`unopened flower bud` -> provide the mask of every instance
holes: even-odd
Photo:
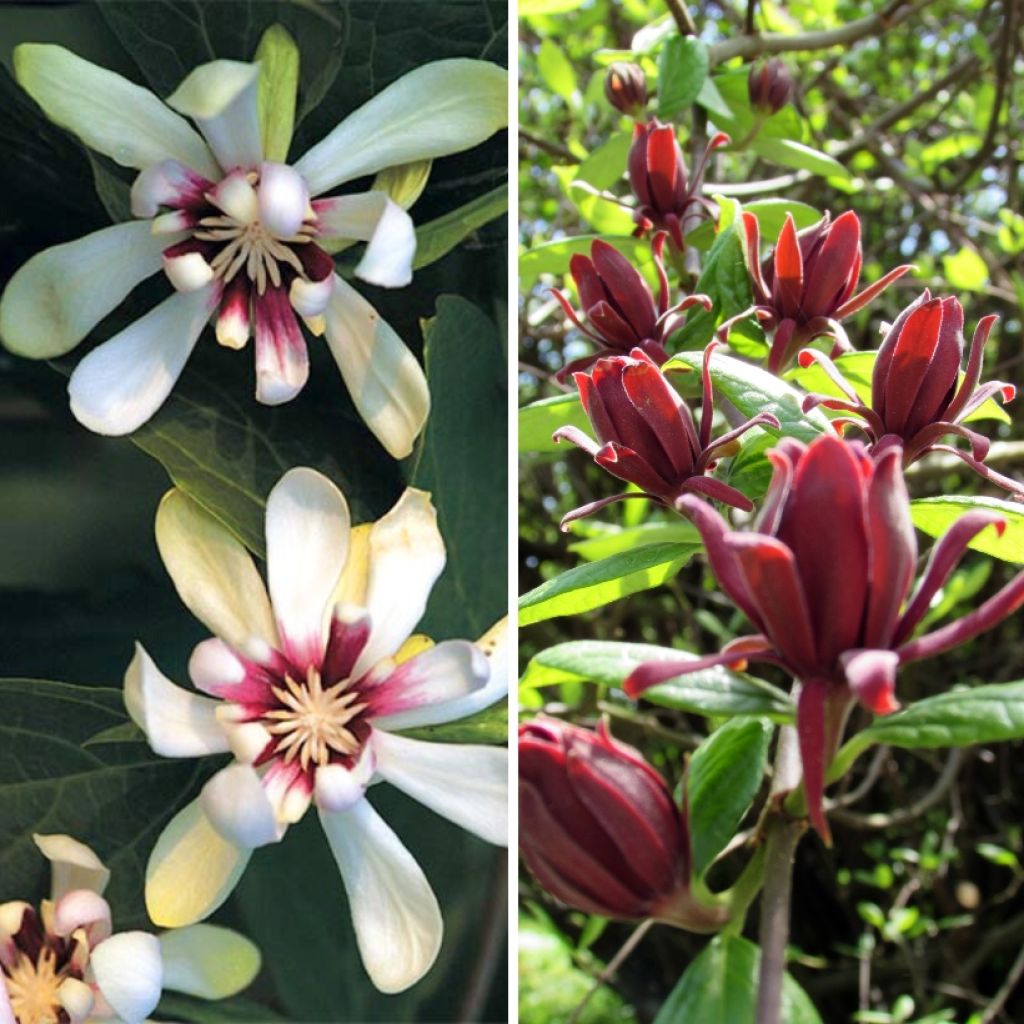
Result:
[[[752,65],[748,79],[748,94],[751,107],[763,115],[770,116],[778,112],[790,102],[794,89],[794,83],[791,73],[785,63],[778,59],[772,59],[761,65]]]
[[[687,821],[676,806],[665,780],[632,748],[614,740],[603,724],[594,732],[553,719],[540,718],[519,727],[520,782],[520,848],[526,864],[545,889],[566,904],[591,913],[620,918],[656,918],[693,931],[714,931],[725,922],[725,908],[699,903],[690,890],[691,853]]]
[[[648,96],[644,73],[638,65],[626,62],[616,62],[609,67],[604,80],[605,94],[610,104],[620,112],[636,118],[641,117],[648,100]]]

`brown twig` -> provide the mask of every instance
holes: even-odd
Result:
[[[698,32],[685,0],[666,0],[666,5],[673,18],[681,35],[685,36],[689,35],[697,36]]]
[[[576,1024],[587,1005],[599,989],[611,979],[622,964],[634,950],[655,922],[650,919],[643,922],[635,928],[629,937],[613,958],[597,975],[592,986],[567,1019],[566,1024]]]

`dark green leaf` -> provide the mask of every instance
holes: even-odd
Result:
[[[480,196],[451,212],[416,228],[417,247],[413,265],[414,269],[420,269],[440,259],[462,242],[475,231],[506,212],[508,205],[507,189],[502,186]]]

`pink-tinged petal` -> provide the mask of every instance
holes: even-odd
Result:
[[[90,946],[94,946],[111,935],[112,931],[110,906],[102,896],[87,889],[69,891],[55,903],[53,924],[57,935],[66,938],[79,928],[86,929]]]
[[[753,503],[741,492],[735,488],[713,477],[702,475],[690,477],[683,486],[684,492],[690,492],[724,503],[741,510],[748,512],[753,510]]]
[[[838,319],[844,319],[863,308],[884,291],[887,287],[910,271],[916,269],[914,265],[901,265],[886,274],[876,282],[850,298],[845,300],[833,314]],[[851,284],[855,287],[860,270],[856,276],[851,275]]]
[[[250,282],[246,275],[238,274],[225,286],[221,301],[215,331],[217,342],[228,348],[238,350],[244,347],[248,341],[250,333]]]
[[[132,216],[142,218],[153,218],[161,208],[196,211],[202,208],[206,202],[205,194],[215,186],[212,181],[175,160],[166,160],[142,169],[132,184],[130,198]]]
[[[274,237],[286,239],[297,234],[311,209],[309,191],[304,179],[291,167],[281,163],[263,162],[260,168],[260,176],[257,190],[260,222]]]
[[[848,289],[856,284],[855,272],[859,274],[860,252],[860,222],[854,211],[848,211],[834,221],[814,259],[805,283],[803,302],[803,313],[807,319],[818,315],[831,316],[848,295]]]
[[[803,318],[802,302],[804,295],[804,266],[793,217],[787,213],[774,254],[773,296],[776,306],[786,318]]]
[[[311,666],[319,670],[324,653],[331,599],[347,559],[351,524],[348,506],[344,496],[330,480],[312,469],[301,467],[287,472],[274,487],[267,499],[266,534],[268,590],[285,654],[302,674]]]
[[[894,693],[896,672],[900,661],[898,654],[891,650],[864,649],[845,652],[839,659],[851,690],[862,705],[876,715],[886,715],[899,710],[901,705],[895,698]]]
[[[371,740],[376,760],[376,770],[381,777],[425,806],[488,842],[500,845],[508,845],[508,752],[505,748],[426,742],[375,730]]]
[[[117,933],[91,950],[89,966],[100,994],[118,1017],[129,1024],[145,1021],[156,1007],[161,995],[163,975],[159,943],[156,936],[139,931]]]
[[[125,675],[124,684],[125,704],[133,720],[143,730],[152,749],[159,754],[170,757],[194,757],[226,752],[228,748],[227,738],[216,717],[217,701],[191,693],[176,686],[160,672],[140,644],[136,644],[135,655]]]
[[[900,449],[891,447],[878,458],[867,496],[867,511],[870,584],[863,631],[864,643],[871,646],[885,647],[892,643],[903,602],[908,594],[913,580],[917,554],[917,544],[909,509],[909,498],[903,476]]]
[[[735,554],[759,612],[758,622],[798,676],[818,668],[815,640],[811,624],[811,615],[796,567],[793,552],[784,544],[774,538],[751,533],[731,533],[724,536],[724,543]]]
[[[363,747],[355,764],[351,767],[335,763],[318,767],[315,774],[313,799],[319,811],[340,812],[349,810],[362,800],[378,766],[376,747],[377,737],[384,735],[375,730],[371,734],[371,742]]]
[[[214,697],[242,704],[268,704],[274,702],[270,690],[272,683],[270,678],[260,666],[240,656],[227,643],[215,637],[199,643],[194,649],[190,658],[188,668],[190,678],[197,689]]]
[[[427,705],[438,703],[468,694],[484,686],[489,676],[489,666],[482,652],[471,642],[459,640],[442,642],[394,668],[385,680],[366,693],[369,703],[366,715],[374,720],[374,726],[384,729],[401,728],[399,714]]]
[[[272,806],[282,835],[285,826],[299,821],[308,809],[313,797],[313,782],[310,772],[303,771],[298,761],[287,763],[278,757],[272,764],[262,779],[262,783],[266,797]]]
[[[364,965],[374,985],[382,992],[392,993],[404,990],[421,978],[432,967],[440,948],[443,926],[440,910],[426,877],[412,856],[365,798],[347,811],[339,813],[320,812],[320,819],[347,892],[358,945]]]
[[[906,609],[892,638],[894,644],[900,644],[910,636],[930,608],[933,597],[945,583],[970,543],[978,533],[990,525],[994,527],[998,535],[1002,535],[1006,526],[1006,520],[997,513],[976,509],[967,512],[957,520],[933,546],[926,569],[914,594]]]
[[[726,666],[736,671],[745,671],[748,660],[760,652],[745,651],[724,652],[714,655],[684,659],[650,662],[637,667],[624,681],[623,688],[630,697],[636,698],[652,687],[670,680],[695,672],[718,666]]]
[[[212,284],[188,294],[176,293],[140,319],[89,353],[78,365],[72,374],[68,386],[72,412],[82,425],[99,434],[122,436],[131,433],[151,418],[165,401],[181,372],[219,297],[219,287]]]
[[[278,405],[289,401],[301,391],[308,379],[309,363],[306,343],[284,288],[269,287],[262,295],[257,294],[254,301],[256,368],[256,399],[265,405]]]
[[[368,643],[372,629],[370,618],[362,608],[350,604],[340,603],[334,607],[330,625],[326,652],[321,673],[328,685],[350,677],[359,658]]]
[[[283,833],[276,816],[274,807],[267,795],[258,773],[251,765],[234,763],[218,772],[204,785],[200,797],[200,805],[209,822],[225,840],[241,849],[252,849],[279,841]]]

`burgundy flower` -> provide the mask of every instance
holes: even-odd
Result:
[[[584,408],[598,437],[597,443],[574,426],[560,427],[553,436],[555,440],[566,439],[590,454],[596,463],[614,476],[640,488],[640,492],[623,493],[581,506],[563,517],[562,527],[613,502],[631,497],[647,497],[673,509],[683,493],[694,493],[749,511],[753,504],[738,490],[708,475],[716,458],[729,454],[737,439],[750,428],[761,423],[778,429],[779,421],[770,413],[761,413],[712,442],[713,398],[709,367],[711,354],[718,343],[713,341],[705,351],[703,373],[703,401],[699,433],[690,410],[648,354],[637,348],[630,355],[599,359],[591,375],[577,372],[574,376]]]
[[[648,101],[648,96],[644,71],[637,65],[630,62],[614,62],[607,70],[604,81],[604,90],[609,103],[620,112],[636,118],[641,117]]]
[[[769,455],[776,469],[755,532],[731,532],[726,522],[707,504],[687,497],[680,500],[702,534],[710,565],[723,589],[756,627],[758,634],[733,641],[720,654],[673,663],[648,663],[635,670],[624,685],[632,696],[668,679],[720,664],[739,666],[750,660],[778,664],[800,681],[796,719],[811,823],[828,842],[830,837],[822,808],[825,773],[838,744],[849,709],[856,700],[877,715],[898,710],[893,687],[898,666],[952,649],[990,628],[1024,604],[1024,572],[972,613],[927,635],[910,638],[973,536],[990,524],[1002,533],[1006,522],[995,514],[975,509],[961,517],[933,547],[925,572],[911,596],[917,550],[897,444],[873,459],[860,444],[825,435],[808,445],[786,437]]]
[[[890,328],[878,352],[872,379],[871,406],[866,406],[829,357],[810,349],[800,353],[799,362],[805,367],[816,360],[845,395],[845,400],[823,395],[808,395],[803,402],[804,412],[819,405],[852,413],[857,419],[837,421],[842,425],[856,425],[869,436],[875,456],[893,443],[902,445],[904,467],[933,450],[955,454],[983,477],[1023,497],[1023,486],[982,464],[989,450],[989,440],[963,425],[963,420],[991,397],[1000,396],[1005,403],[1015,398],[1016,389],[1010,384],[995,381],[979,386],[985,344],[997,316],[987,316],[979,322],[972,338],[964,380],[958,381],[964,352],[964,311],[956,297],[932,298],[926,289],[922,296],[904,310]],[[968,440],[970,452],[939,441],[951,435]]]
[[[551,289],[570,321],[599,347],[598,352],[569,363],[557,375],[560,381],[573,372],[586,369],[603,356],[628,353],[639,347],[661,366],[669,357],[664,345],[666,340],[680,325],[685,311],[697,303],[709,311],[713,305],[709,297],[702,295],[688,296],[674,306],[669,307],[669,283],[662,259],[666,235],[660,232],[653,241],[652,250],[660,284],[657,303],[643,277],[615,247],[601,240],[594,240],[590,258],[576,253],[570,261],[570,271],[575,281],[588,326],[584,325],[564,294],[556,289]]]
[[[776,374],[787,368],[800,350],[820,335],[834,338],[833,356],[851,347],[840,321],[867,305],[894,281],[909,271],[912,265],[902,265],[884,275],[880,280],[854,295],[859,279],[862,260],[860,221],[852,210],[832,221],[828,213],[816,224],[798,233],[791,215],[787,215],[772,257],[760,263],[760,227],[755,213],[743,213],[746,242],[746,262],[752,281],[755,305],[722,325],[718,333],[726,341],[731,324],[754,313],[773,336],[767,368]]]
[[[794,81],[788,68],[782,60],[774,58],[759,66],[752,65],[748,77],[748,94],[751,107],[762,115],[771,116],[783,109],[791,100],[794,89]]]
[[[654,120],[636,125],[628,160],[629,180],[639,203],[634,213],[638,236],[654,229],[667,231],[676,249],[683,249],[682,218],[692,204],[698,204],[710,209],[712,204],[697,194],[708,159],[714,150],[729,143],[729,136],[721,132],[712,138],[692,177],[688,176],[684,158],[673,127]]]
[[[690,891],[691,847],[687,820],[675,804],[665,780],[632,748],[615,740],[602,723],[594,732],[551,718],[538,718],[519,727],[520,850],[528,867],[543,887],[564,903],[589,913],[618,918],[656,918],[693,931],[712,932],[725,923],[726,909],[699,903]]]

